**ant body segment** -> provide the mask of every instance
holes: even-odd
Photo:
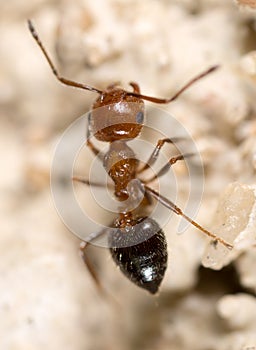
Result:
[[[94,87],[69,80],[59,75],[40,39],[30,19],[28,23],[30,32],[43,53],[56,78],[63,84],[97,93],[99,96],[93,104],[89,115],[87,145],[94,154],[100,158],[106,171],[114,183],[114,193],[116,198],[120,203],[119,216],[110,227],[91,235],[87,241],[82,243],[80,249],[84,261],[96,283],[101,288],[101,284],[87,257],[86,250],[87,246],[104,233],[108,235],[108,241],[112,258],[116,264],[130,281],[153,294],[157,292],[165,273],[167,265],[167,245],[165,235],[158,223],[152,218],[147,215],[141,215],[150,204],[153,198],[178,215],[183,217],[202,232],[231,250],[233,245],[206,229],[190,218],[170,200],[148,186],[154,180],[166,173],[172,165],[179,161],[194,155],[190,153],[173,157],[154,176],[147,180],[138,179],[138,175],[153,165],[158,157],[160,151],[164,144],[169,143],[173,144],[176,140],[167,138],[159,140],[148,160],[142,167],[133,150],[127,143],[138,136],[143,128],[144,114],[144,100],[160,104],[166,104],[173,101],[190,86],[194,83],[217,69],[217,66],[213,66],[191,80],[179,90],[170,98],[159,98],[142,95],[138,83],[131,82],[132,91],[127,91],[113,83],[104,90],[100,90]],[[98,140],[109,143],[109,150],[103,155],[94,145],[90,139],[91,134]],[[134,204],[132,197],[136,196],[136,192],[142,199],[137,207],[130,207],[128,203]],[[89,185],[103,186],[74,176],[73,180]]]

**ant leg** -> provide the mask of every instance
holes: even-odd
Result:
[[[178,215],[182,216],[183,217],[194,226],[202,232],[212,238],[215,242],[219,242],[225,246],[229,249],[233,249],[233,245],[225,241],[225,240],[204,228],[196,222],[190,218],[184,213],[183,213],[181,209],[174,204],[173,202],[168,199],[164,197],[156,191],[147,186],[144,186],[146,192],[150,193],[152,197],[153,197],[166,207],[168,208]]]
[[[89,245],[90,244],[96,239],[107,232],[105,228],[95,234],[90,235],[87,242],[83,241],[81,242],[79,250],[80,251],[80,255],[82,259],[98,290],[100,294],[114,302],[115,306],[119,306],[118,303],[113,296],[106,291],[102,284],[98,275],[93,266],[87,253],[87,249]],[[77,177],[73,177],[72,180],[75,181],[94,186],[105,187],[105,185],[100,183],[93,183],[88,180]]]
[[[88,115],[88,120],[87,133],[86,144],[89,149],[93,152],[95,156],[99,157],[99,158],[102,162],[103,160],[104,155],[102,153],[91,141],[91,137],[89,128],[91,116],[91,111]]]
[[[85,241],[81,242],[79,250],[83,261],[96,286],[100,294],[109,299],[114,303],[114,305],[119,307],[119,305],[116,299],[110,294],[109,294],[103,286],[98,275],[93,266],[89,257],[87,253],[87,249],[90,243],[97,238],[102,235],[106,233],[106,229],[104,229],[95,234],[93,234],[91,240],[89,237],[89,242],[85,242]]]
[[[97,287],[101,293],[104,291],[103,287],[97,274],[94,269],[88,256],[86,253],[86,248],[88,247],[89,243],[82,241],[84,242],[81,242],[79,250],[84,263],[86,266]]]
[[[132,86],[133,90],[134,93],[138,93],[139,94],[140,93],[140,89],[139,85],[135,82],[130,82],[129,85]]]
[[[102,161],[103,161],[104,155],[90,140],[91,139],[87,139],[86,144],[87,146],[94,154],[96,156]]]
[[[104,187],[105,189],[106,185],[107,184],[102,183],[94,182],[89,181],[89,180],[78,176],[74,176],[73,178],[72,176],[72,181],[79,182],[89,186],[100,187]],[[109,187],[114,188],[113,185],[109,184],[108,185]]]
[[[101,94],[103,92],[102,91],[94,87],[76,82],[67,79],[59,75],[59,74],[50,57],[48,53],[42,43],[36,30],[31,21],[32,20],[28,20],[28,24],[29,30],[38,45],[50,66],[53,73],[58,80],[65,85],[66,85],[87,90]]]
[[[173,139],[167,138],[158,140],[157,144],[154,149],[152,153],[149,158],[145,164],[138,172],[139,173],[140,173],[146,170],[155,163],[159,155],[161,149],[165,143],[169,143],[174,144],[177,142],[184,140],[186,140],[186,138],[181,137],[177,137],[175,138],[171,138]]]
[[[94,182],[89,181],[89,180],[78,176],[74,176],[73,178],[72,176],[72,181],[79,182],[89,186],[100,187],[105,187],[106,185],[106,184]]]
[[[170,168],[173,165],[178,161],[181,160],[185,160],[183,159],[191,157],[195,155],[194,153],[187,153],[189,154],[180,155],[173,157],[158,171],[155,175],[148,179],[143,181],[143,183],[147,184],[153,181],[159,177],[165,174]]]
[[[128,92],[127,94],[146,100],[152,102],[162,104],[166,104],[171,102],[178,98],[180,95],[192,85],[199,80],[216,70],[220,66],[216,65],[211,67],[210,68],[198,75],[192,79],[180,89],[171,97],[169,98],[158,98],[150,96],[148,96],[133,92]]]

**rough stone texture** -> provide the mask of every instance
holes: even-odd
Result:
[[[219,269],[236,259],[241,253],[245,254],[253,250],[256,243],[256,207],[255,186],[242,185],[238,183],[234,183],[229,185],[223,194],[218,206],[212,229],[215,233],[229,242],[234,244],[234,249],[229,251],[226,247],[210,243],[208,249],[206,249],[203,261],[204,266],[210,267],[215,269]]]
[[[255,271],[256,259],[255,244],[256,98],[255,12],[244,8],[254,4],[248,1],[193,0],[171,1],[135,0],[55,1],[40,0],[26,3],[16,0],[1,3],[0,42],[0,121],[1,187],[0,220],[1,225],[0,246],[0,350],[59,349],[85,350],[98,349],[246,350],[256,349],[255,303],[256,283]],[[101,296],[78,255],[79,240],[68,232],[55,211],[51,195],[49,178],[55,145],[66,128],[89,109],[96,94],[63,87],[55,79],[27,29],[26,18],[32,18],[42,39],[64,76],[102,89],[112,82],[119,81],[127,88],[130,81],[138,81],[144,94],[162,97],[171,95],[185,82],[211,65],[221,64],[218,70],[193,86],[173,104],[161,107],[177,120],[187,129],[197,146],[204,165],[204,191],[202,199],[195,196],[191,200],[200,210],[191,214],[201,224],[234,243],[234,249],[230,251],[220,245],[206,244],[206,237],[190,225],[184,233],[177,235],[181,219],[173,215],[164,228],[169,243],[169,265],[160,293],[155,298],[132,285],[115,267],[106,249],[90,247],[90,256],[109,295],[109,299]],[[190,185],[196,183],[197,175],[192,182],[187,181],[188,171],[183,165],[176,163],[174,172],[163,178],[163,194],[176,201],[180,207],[185,208],[188,198],[192,198]],[[87,177],[92,156],[83,149],[77,160],[76,171]],[[97,210],[86,189],[77,185],[76,190],[82,205],[88,206],[93,215]],[[189,169],[198,173],[201,164],[196,158]],[[165,121],[162,126],[171,138],[175,133]],[[154,112],[157,126],[161,125],[161,111]],[[147,103],[148,112],[153,111],[153,104]],[[204,264],[213,269],[207,269],[200,267],[202,259]],[[65,156],[61,167],[67,166]],[[155,136],[149,141],[155,144]]]

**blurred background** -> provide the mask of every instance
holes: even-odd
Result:
[[[256,262],[255,185],[256,163],[256,14],[254,1],[186,0],[136,0],[54,1],[36,0],[26,3],[14,0],[7,2],[1,1],[0,42],[0,131],[1,172],[0,251],[0,348],[4,350],[55,349],[85,350],[105,349],[240,350],[256,349]],[[204,193],[196,219],[201,224],[231,241],[237,238],[235,249],[230,254],[222,247],[212,247],[203,235],[191,227],[181,235],[176,235],[178,219],[173,216],[164,229],[169,243],[169,266],[158,296],[152,297],[129,282],[114,265],[107,249],[89,247],[90,257],[106,290],[117,300],[118,306],[100,295],[78,253],[79,239],[70,233],[58,215],[51,196],[50,173],[56,145],[62,134],[71,123],[88,111],[96,96],[92,93],[63,86],[55,78],[30,33],[26,22],[29,17],[32,21],[62,76],[103,89],[112,82],[120,81],[127,90],[129,81],[139,82],[143,94],[162,97],[170,96],[187,81],[212,65],[219,64],[220,69],[193,86],[174,103],[161,107],[177,119],[188,131],[198,147],[204,166]],[[81,167],[86,173],[89,163],[93,158],[88,151]],[[86,190],[79,185],[79,192],[88,201]],[[180,171],[181,191],[185,176],[181,167]],[[153,105],[146,103],[149,112]]]

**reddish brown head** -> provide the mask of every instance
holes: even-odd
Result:
[[[129,95],[125,90],[112,84],[104,91],[100,95],[94,103],[89,118],[89,126],[90,134],[96,137],[99,141],[112,142],[118,140],[131,139],[136,138],[139,134],[143,126],[144,114],[144,101],[136,96]],[[134,90],[134,92],[139,93],[139,88],[136,84],[132,83]]]

